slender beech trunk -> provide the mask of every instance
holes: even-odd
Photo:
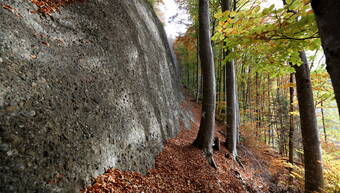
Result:
[[[326,58],[327,67],[326,68],[330,76],[334,90],[336,101],[338,106],[339,116],[340,114],[340,27],[339,23],[340,13],[340,0],[311,0],[312,6],[315,13],[319,31],[321,38],[322,45]]]
[[[201,70],[200,83],[200,87],[199,91],[200,89],[199,96],[201,96],[201,100],[202,100],[203,94],[203,74]],[[202,70],[202,65],[201,68]]]
[[[226,135],[227,133],[226,141],[226,145],[228,150],[233,154],[233,158],[237,159],[237,146],[239,134],[238,135],[239,127],[239,111],[237,93],[235,66],[235,62],[233,61],[229,61],[225,64],[226,66],[226,84],[227,94],[226,98],[227,104],[227,122]],[[223,12],[228,10],[230,11],[232,10],[231,5],[231,1],[229,0],[222,0],[221,3],[222,10]],[[230,50],[227,50],[225,55],[227,56],[230,52]]]
[[[246,102],[244,102],[248,105],[247,108],[248,112],[249,112],[248,116],[251,121],[252,121],[252,108],[251,110],[252,103],[251,105],[252,101],[250,97],[251,95],[251,85],[252,87],[251,82],[251,74],[252,72],[251,65],[249,65],[248,70],[247,86],[246,97]]]
[[[200,91],[200,85],[199,70],[199,37],[197,32],[196,41],[196,102],[198,102]]]
[[[203,91],[202,110],[202,114],[199,131],[197,137],[194,142],[193,145],[202,149],[203,149],[207,157],[209,156],[212,157],[212,148],[213,140],[215,129],[215,109],[216,103],[215,99],[216,93],[214,64],[213,55],[211,43],[209,25],[210,27],[209,14],[209,0],[199,0],[199,32],[200,58],[202,70],[203,78]]]
[[[211,33],[211,37],[215,34],[215,30],[216,24],[217,18],[216,20],[213,16],[212,20],[211,29],[212,27]],[[216,42],[212,41],[212,38],[211,40],[211,46],[214,47],[215,46],[214,43]],[[213,13],[210,14],[215,15],[214,11]],[[214,51],[213,49],[213,55],[214,53],[215,49]]]
[[[215,95],[216,101],[216,107],[219,103],[219,99],[220,101],[219,96],[219,91],[220,93],[219,86],[219,65],[220,67],[219,62],[220,62],[218,57],[215,62],[216,66],[215,67],[216,72],[215,70],[216,76],[216,85],[215,83],[216,87],[216,97]]]
[[[307,58],[305,52],[301,50],[300,55],[302,62],[302,66],[293,66],[295,69],[297,95],[299,106],[301,131],[304,151],[305,181],[305,193],[321,192],[324,184],[323,177],[322,159],[319,135],[313,97],[313,94]],[[340,53],[339,55],[340,47],[340,29],[338,25],[338,17],[340,17],[340,10],[338,10],[340,3],[338,0],[334,0],[319,2],[322,0],[312,0],[312,6],[316,14],[317,12],[317,19],[323,46],[324,48],[328,66],[327,67],[328,72],[331,74],[332,83],[336,93],[336,88],[338,88],[338,93],[340,94],[340,70],[339,66],[340,60]],[[327,54],[334,54],[338,56],[333,58],[334,55],[327,59]],[[337,97],[338,108],[340,103],[340,95]],[[332,80],[332,75],[336,75],[337,79]],[[333,52],[332,48],[337,48],[337,52]],[[332,34],[330,38],[326,36]],[[333,67],[337,64],[337,69]],[[284,5],[287,3],[283,0]],[[322,13],[320,17],[320,9]],[[336,85],[333,81],[337,81]],[[325,42],[326,38],[329,40]],[[335,38],[336,35],[339,38]]]
[[[222,62],[223,58],[222,60],[222,55],[221,55],[220,61],[219,76],[220,74],[219,83],[219,96],[220,102],[223,101],[223,93],[222,95],[223,91],[223,67]]]
[[[283,157],[284,153],[285,139],[286,138],[285,133],[285,127],[284,123],[283,118],[284,111],[283,106],[281,103],[283,102],[282,99],[284,95],[284,89],[281,89],[280,86],[280,82],[283,80],[278,77],[277,80],[277,107],[278,105],[277,113],[280,125],[280,128],[278,129],[279,143],[279,152]]]
[[[226,142],[228,150],[233,154],[234,158],[237,157],[237,148],[236,150],[238,134],[237,133],[238,131],[237,126],[238,128],[237,121],[237,116],[236,93],[235,74],[234,62],[233,60],[230,64],[229,61],[226,65],[228,66],[226,67],[227,73],[227,82],[226,80],[227,86],[227,135]]]
[[[255,113],[256,119],[256,129],[255,127],[256,131],[255,130],[256,139],[260,138],[259,137],[259,128],[260,130],[259,125],[259,87],[258,74],[256,71],[255,78],[255,89],[256,95],[255,102],[256,102],[255,106],[255,110],[256,114]]]
[[[227,100],[227,69],[225,64],[224,67],[224,90],[225,106],[225,117],[224,122],[227,123],[227,102],[226,104]]]
[[[187,66],[187,87],[190,91],[190,77],[189,64]]]
[[[274,127],[271,131],[271,141],[272,139],[271,143],[272,142],[271,146],[274,147],[275,147],[275,131],[277,127],[276,120],[274,126]],[[272,117],[275,117],[275,113],[274,116]]]
[[[220,97],[220,101],[223,102],[224,100],[223,96],[224,90],[224,85],[223,87],[224,81],[224,70],[222,61],[221,60],[220,72],[221,77],[220,80],[220,94],[219,92]],[[220,59],[222,60],[224,59]]]
[[[221,73],[221,66],[222,64],[221,60],[221,56],[218,57],[217,73],[217,97],[216,96],[218,104],[222,101],[221,96],[221,76],[222,78]]]
[[[312,191],[321,192],[323,185],[323,180],[322,163],[320,143],[315,110],[314,105],[312,88],[309,69],[305,52],[301,50],[300,55],[303,64],[300,66],[294,66],[296,72],[295,77],[296,75],[297,94],[299,106],[301,127],[302,137],[303,141],[305,173],[305,192],[314,192]]]
[[[245,76],[242,75],[246,75],[246,69],[244,64],[242,64],[241,72],[241,76],[240,76],[242,81],[241,82],[240,92],[238,93],[242,94],[242,98],[241,96],[242,101],[242,105],[243,113],[246,108],[245,107],[246,96],[247,98],[246,93],[246,87]]]
[[[295,131],[294,123],[294,119],[293,114],[290,114],[290,122],[289,139],[289,161],[292,165],[294,162],[294,129]],[[289,111],[292,113],[294,110],[293,101],[294,103],[294,87],[292,87],[292,85],[294,82],[294,75],[292,72],[290,75],[290,85],[289,89],[290,97],[289,95],[290,100],[290,104]]]
[[[327,143],[327,136],[325,123],[324,112],[323,103],[321,100],[321,110],[322,120],[324,135],[325,143]]]
[[[195,73],[196,75],[195,71],[196,65],[193,64],[192,75],[192,93],[194,96],[195,92]]]
[[[267,84],[268,82],[267,88],[268,86],[267,96],[268,94],[268,116],[267,116],[269,126],[268,124],[269,131],[268,129],[268,143],[270,146],[270,136],[272,128],[271,127],[272,118],[271,114],[272,116],[271,111],[271,96],[270,92],[271,88],[271,84],[270,75],[268,73],[268,80]]]
[[[262,106],[261,97],[261,89],[260,91],[261,85],[261,76],[258,75],[258,87],[257,85],[258,92],[257,90],[258,94],[258,98],[257,111],[257,116],[258,132],[259,130],[258,135],[259,133],[258,138],[259,142],[261,139],[261,126],[262,128],[261,119],[261,104]]]
[[[263,129],[264,139],[265,145],[266,143],[266,126],[265,122],[266,124],[265,117],[265,104],[266,106],[265,102],[266,103],[265,99],[266,91],[263,87],[262,89],[261,104],[261,120],[260,118],[262,125]],[[263,86],[265,82],[263,80]]]

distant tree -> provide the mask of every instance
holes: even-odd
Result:
[[[294,83],[294,73],[291,73],[290,76],[289,97],[290,98],[289,103],[290,103],[289,108],[290,113],[289,122],[290,127],[289,132],[289,162],[292,164],[294,164],[294,129],[295,131],[294,117],[292,113],[294,112],[294,104],[293,106],[294,98],[294,87],[292,86]]]
[[[194,142],[193,145],[200,148],[204,151],[209,162],[213,167],[217,167],[215,163],[212,156],[213,151],[212,148],[215,129],[215,109],[216,103],[215,98],[216,94],[215,79],[214,60],[211,43],[209,13],[209,0],[199,0],[199,34],[200,58],[203,77],[203,91],[202,110],[202,114],[201,118],[199,131],[197,137]]]
[[[326,57],[327,69],[331,79],[334,90],[336,101],[338,106],[339,116],[340,114],[340,27],[339,23],[340,13],[340,0],[312,0],[311,3],[316,16],[316,20],[318,25],[319,33],[321,37],[322,45]]]

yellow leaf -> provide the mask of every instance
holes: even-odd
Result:
[[[238,33],[236,28],[233,28],[231,32],[231,34],[237,34]]]

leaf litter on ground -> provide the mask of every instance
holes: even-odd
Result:
[[[181,130],[177,137],[167,140],[161,153],[157,156],[154,169],[150,169],[144,176],[137,172],[127,171],[122,171],[118,169],[109,169],[102,175],[94,179],[92,185],[81,191],[81,193],[137,193],[152,193],[175,192],[187,193],[194,192],[209,192],[234,193],[275,192],[283,189],[273,182],[273,177],[284,176],[284,166],[276,166],[276,168],[272,168],[270,173],[269,168],[273,166],[269,160],[279,157],[274,151],[269,152],[268,148],[264,148],[266,152],[261,152],[262,147],[259,148],[249,147],[245,144],[241,145],[239,151],[240,159],[244,166],[242,169],[239,164],[231,158],[225,158],[229,152],[222,144],[220,150],[214,152],[214,157],[218,166],[217,170],[213,169],[208,163],[201,150],[196,148],[191,145],[195,138],[198,132],[201,113],[201,108],[200,104],[195,103],[193,97],[187,96],[186,101],[182,104],[182,108],[192,111],[194,116],[195,121],[191,122],[191,130],[185,129],[182,121]],[[225,129],[225,125],[220,122],[216,122],[216,135],[222,143],[226,138],[219,132]],[[279,171],[276,173],[271,171]]]

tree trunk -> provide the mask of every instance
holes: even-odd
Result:
[[[272,130],[271,125],[272,121],[271,104],[271,93],[270,95],[271,88],[271,84],[270,75],[268,74],[267,83],[268,83],[267,87],[268,87],[267,93],[268,97],[268,117],[267,115],[268,119],[267,117],[268,121],[268,143],[270,146],[270,142],[271,130]]]
[[[245,78],[246,72],[246,68],[244,64],[243,63],[241,70],[241,81],[242,79],[240,89],[241,89],[239,93],[242,94],[242,98],[241,96],[242,102],[242,106],[243,112],[244,112],[246,108],[246,103],[245,105],[246,99],[246,82]]]
[[[255,109],[256,123],[256,129],[255,127],[256,132],[255,130],[256,139],[259,139],[259,122],[260,124],[259,119],[259,87],[258,74],[256,71],[255,78],[255,90],[256,94],[255,99],[255,107],[254,105]]]
[[[195,89],[196,91],[195,86],[195,78],[196,72],[195,71],[196,65],[195,64],[191,64],[193,65],[192,72],[192,88],[191,86],[192,90],[192,94],[194,97],[195,93]]]
[[[199,95],[201,98],[202,101],[203,93],[203,74],[201,70],[200,83],[200,87],[199,91],[200,89]],[[202,70],[202,65],[201,68]]]
[[[235,66],[235,62],[233,61],[229,61],[225,64],[226,66],[226,89],[227,94],[226,98],[227,106],[227,124],[226,133],[227,135],[226,140],[226,144],[227,148],[232,154],[235,159],[237,158],[237,146],[239,134],[238,135],[239,121],[239,108],[238,104],[236,80]],[[222,10],[223,12],[229,10],[231,11],[231,1],[229,0],[222,0],[221,3]],[[230,50],[227,50],[225,56],[227,56],[230,52]]]
[[[322,120],[324,135],[325,143],[327,143],[327,137],[326,128],[324,114],[323,102],[321,100],[321,110]]]
[[[322,45],[326,58],[327,67],[326,68],[330,76],[334,90],[336,101],[337,102],[339,115],[340,115],[340,27],[339,23],[340,13],[340,0],[330,0],[326,1],[316,0],[312,0],[311,3],[316,16],[316,20],[318,25],[319,32],[321,39]]]
[[[249,65],[248,70],[247,87],[246,96],[246,100],[245,104],[247,104],[248,117],[252,122],[252,101],[250,95],[251,97],[251,85],[252,87],[251,74],[252,72],[251,65]]]
[[[197,32],[196,47],[196,95],[195,99],[196,97],[196,102],[198,102],[200,92],[200,88],[199,84],[200,86],[199,70],[199,39],[198,34]]]
[[[237,156],[237,148],[236,150],[237,142],[237,136],[238,138],[237,131],[238,131],[237,126],[238,128],[237,121],[237,113],[236,94],[235,73],[234,61],[230,62],[226,63],[227,82],[226,80],[227,88],[227,135],[226,139],[227,149],[232,153],[234,158],[238,157]]]
[[[261,115],[260,120],[262,124],[261,123],[261,128],[263,128],[264,142],[266,145],[266,126],[265,113],[266,100],[265,99],[266,95],[265,84],[265,82],[263,78],[263,84],[262,82],[263,86],[262,90],[261,103]]]
[[[226,104],[227,100],[227,71],[226,67],[227,67],[225,64],[223,69],[224,71],[224,92],[225,104],[224,108],[225,108],[224,114],[225,113],[224,121],[226,124],[227,120],[227,102]]]
[[[304,50],[299,53],[303,63],[301,66],[294,66],[296,72],[295,77],[296,75],[297,94],[299,106],[302,137],[303,141],[304,156],[305,166],[305,192],[314,192],[312,191],[320,192],[323,186],[323,182],[322,163],[320,143],[315,110],[314,105],[312,89],[309,70],[306,56]]]
[[[221,54],[220,58],[220,62],[219,65],[220,63],[219,72],[219,77],[220,75],[219,82],[219,91],[218,95],[219,95],[220,102],[223,101],[223,93],[222,95],[223,91],[223,67],[222,62],[223,58],[221,57],[223,57]]]
[[[190,77],[189,64],[187,64],[187,87],[190,91]]]
[[[294,119],[293,114],[290,114],[290,122],[289,139],[289,161],[292,165],[294,162],[294,127]],[[294,87],[293,89],[292,85],[294,82],[294,75],[292,72],[290,75],[290,84],[291,84],[289,88],[290,94],[290,107],[289,111],[292,113],[294,110],[293,101],[294,103]]]
[[[209,14],[209,0],[199,0],[199,32],[200,58],[202,70],[203,78],[203,91],[202,110],[202,114],[199,131],[197,137],[194,142],[193,145],[202,149],[203,149],[207,156],[212,155],[212,148],[213,140],[215,129],[215,109],[216,103],[215,99],[216,93],[214,64],[212,48],[211,43],[209,25],[210,27]]]
[[[222,61],[221,63],[221,58],[219,55],[217,63],[216,81],[217,81],[216,87],[217,85],[216,89],[217,91],[216,95],[218,96],[216,96],[217,104],[222,101],[221,98],[221,94],[220,96],[221,90],[221,69]]]

